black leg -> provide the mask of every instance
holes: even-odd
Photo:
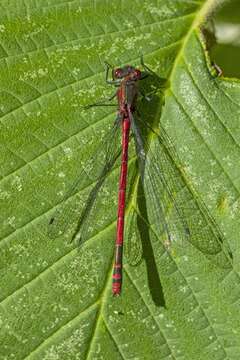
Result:
[[[143,73],[142,72],[141,78],[138,80],[141,80],[146,79],[149,75],[149,73],[145,73],[147,72]]]
[[[138,89],[138,90],[140,94],[145,100],[149,101],[152,99],[144,93],[141,89]]]
[[[88,109],[92,107],[99,106],[116,106],[114,107],[118,106],[115,104],[111,104],[107,103],[107,104],[104,102],[109,101],[110,101],[114,99],[116,97],[117,93],[114,93],[112,96],[106,99],[103,99],[95,103],[84,106],[84,109]]]
[[[155,73],[144,63],[143,54],[141,54],[140,58],[140,62],[142,66],[146,72],[151,73],[155,75]]]
[[[104,64],[105,62],[106,70],[106,78],[105,76],[106,83],[113,85],[118,85],[120,84],[119,80],[114,80],[113,75],[112,73],[112,80],[110,80],[108,79],[109,75],[109,70],[110,68],[113,69],[112,65],[111,65],[107,62],[105,60]]]

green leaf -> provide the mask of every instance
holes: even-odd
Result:
[[[0,242],[1,296],[0,321],[0,359],[152,359],[238,359],[240,338],[238,254],[239,212],[239,116],[240,85],[238,80],[216,77],[216,71],[211,67],[199,26],[214,7],[216,1],[166,0],[138,2],[134,1],[44,1],[2,0],[0,7],[0,45],[1,125]],[[112,89],[104,85],[104,59],[117,66],[128,63],[139,65],[139,53],[144,53],[145,61],[167,84],[163,91],[164,103],[159,103],[154,120],[162,126],[174,145],[179,161],[175,166],[186,188],[192,191],[194,201],[204,204],[205,211],[223,234],[233,254],[233,267],[221,268],[194,246],[164,243],[156,228],[152,231],[143,215],[133,235],[144,235],[144,260],[133,267],[124,262],[124,283],[121,297],[113,298],[111,294],[111,281],[116,223],[116,196],[119,170],[116,166],[105,183],[109,193],[100,206],[92,227],[92,237],[79,249],[69,241],[69,234],[53,239],[49,238],[47,229],[50,219],[94,147],[115,118],[115,110],[100,108],[84,111],[82,106],[112,94]],[[134,195],[138,194],[135,157],[130,160],[128,212],[134,205]],[[90,179],[87,185],[75,196],[85,200],[90,188]],[[144,119],[150,105],[146,105]]]

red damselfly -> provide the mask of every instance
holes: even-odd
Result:
[[[153,72],[146,66],[141,57],[141,63],[143,71],[130,65],[115,69],[106,62],[106,82],[111,85],[117,86],[117,91],[108,101],[117,97],[118,103],[117,117],[112,129],[106,134],[104,139],[87,162],[88,166],[81,171],[78,178],[64,198],[63,203],[50,220],[49,227],[49,237],[55,237],[61,235],[68,228],[74,213],[78,214],[77,208],[73,209],[71,204],[67,200],[78,190],[86,176],[94,178],[96,182],[89,193],[85,204],[71,234],[72,239],[77,238],[81,244],[89,238],[89,228],[94,225],[94,209],[98,206],[97,196],[104,182],[111,171],[121,153],[121,164],[119,184],[117,218],[117,225],[114,264],[112,280],[112,291],[115,296],[121,294],[122,281],[123,253],[126,193],[128,165],[128,150],[131,131],[133,136],[137,155],[140,180],[143,186],[145,195],[149,203],[151,227],[164,237],[165,243],[169,245],[172,241],[186,239],[212,259],[216,260],[223,267],[229,266],[231,254],[223,245],[223,238],[221,233],[202,202],[186,184],[184,177],[176,161],[177,157],[170,140],[164,130],[156,131],[146,122],[141,119],[138,112],[137,102],[140,94],[146,98],[139,88],[139,82],[149,76],[155,76]],[[141,257],[142,247],[134,245],[134,262]],[[111,105],[98,102],[87,107]],[[109,80],[109,71],[112,67],[112,77]],[[122,140],[120,145],[120,128],[122,133]]]

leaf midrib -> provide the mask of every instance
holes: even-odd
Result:
[[[199,12],[196,12],[196,16],[193,21],[191,26],[188,31],[184,37],[182,41],[182,45],[179,47],[179,51],[173,63],[173,65],[169,75],[168,81],[169,87],[165,89],[165,96],[171,87],[171,83],[173,80],[177,66],[180,61],[184,51],[189,39],[194,31],[198,29],[205,19],[209,14],[209,13],[213,11],[217,5],[217,0],[206,0],[206,1],[201,8],[200,6]]]

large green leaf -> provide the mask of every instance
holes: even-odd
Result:
[[[238,80],[216,78],[216,72],[211,67],[198,26],[214,7],[215,1],[168,0],[144,1],[69,1],[53,0],[43,1],[3,0],[0,5],[1,127],[1,182],[0,186],[1,228],[1,302],[0,317],[1,359],[185,359],[239,359],[240,336],[238,256],[239,206],[240,171],[238,164],[240,149],[239,113],[240,85]],[[158,233],[149,228],[149,242],[144,260],[136,268],[124,264],[124,283],[122,296],[116,299],[111,297],[111,279],[116,221],[115,198],[119,168],[114,169],[107,181],[110,186],[108,202],[100,205],[92,237],[79,251],[62,236],[54,240],[49,238],[47,229],[50,218],[81,167],[101,134],[114,120],[114,111],[100,108],[88,112],[81,110],[81,106],[111,93],[112,89],[105,89],[103,67],[104,59],[114,64],[132,63],[139,64],[139,52],[144,53],[146,63],[161,77],[168,79],[164,92],[164,106],[159,105],[156,116],[173,142],[181,165],[177,170],[182,173],[186,189],[194,189],[195,201],[203,203],[226,238],[233,254],[233,268],[221,268],[192,245],[166,247]],[[136,194],[137,188],[134,157],[130,163],[131,192]],[[88,188],[78,194],[84,198]],[[134,204],[130,197],[128,209]],[[143,218],[140,226],[147,227]]]

